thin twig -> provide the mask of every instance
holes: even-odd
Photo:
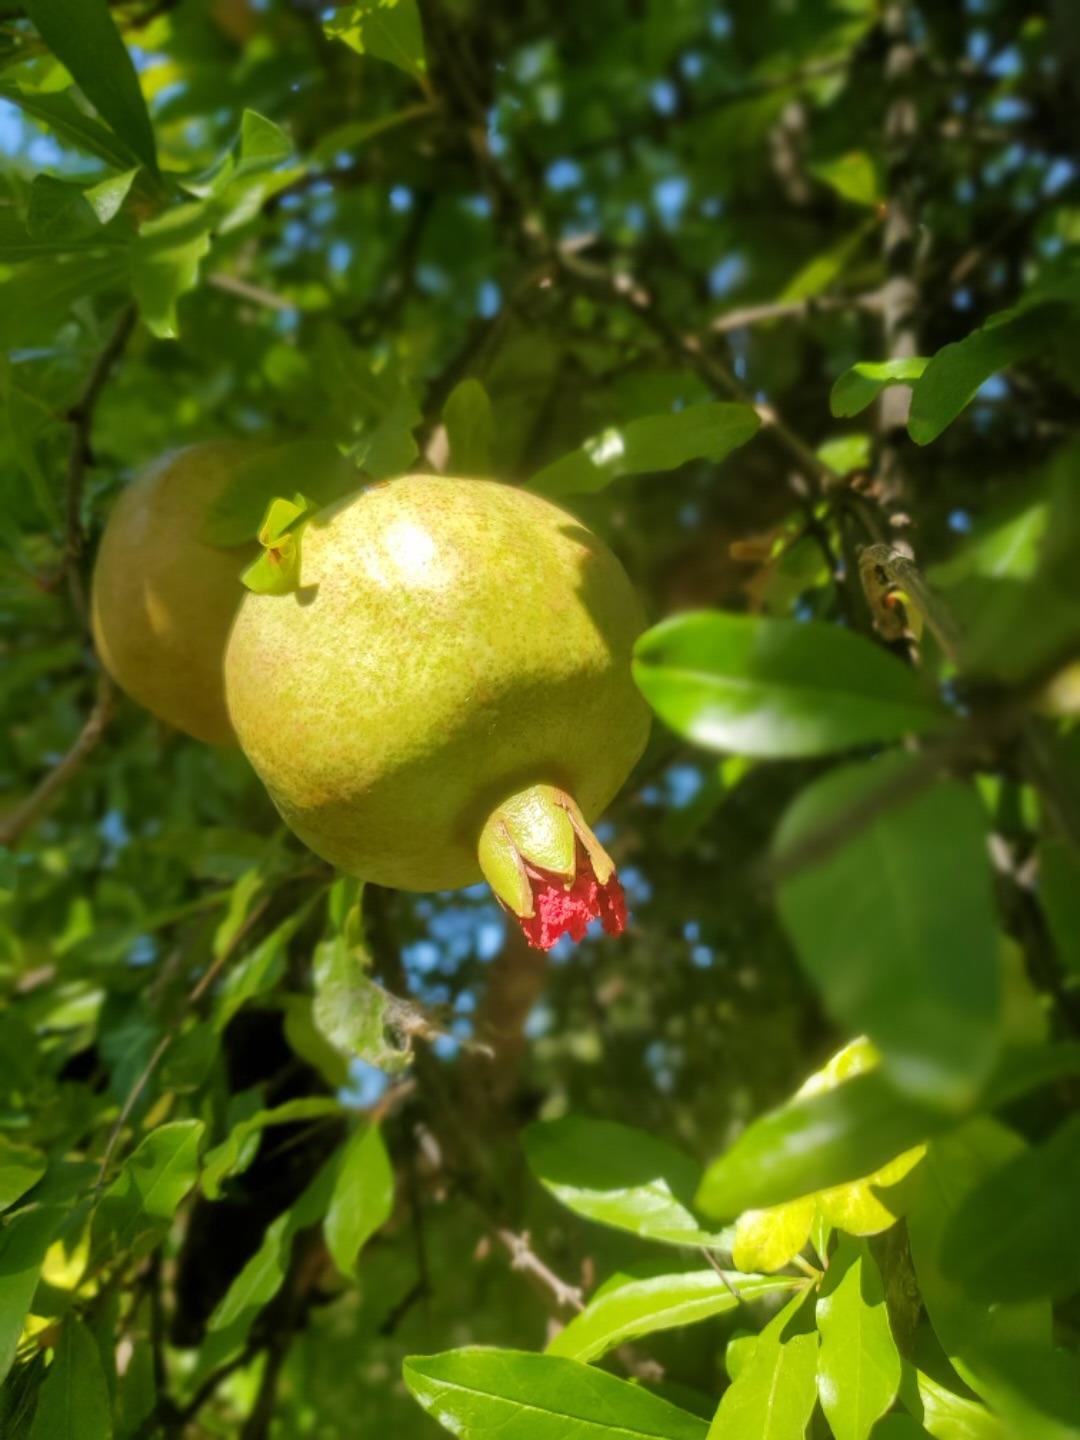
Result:
[[[581,1288],[564,1282],[532,1249],[529,1236],[501,1226],[492,1226],[492,1233],[508,1251],[511,1259],[511,1268],[533,1275],[551,1295],[558,1306],[581,1312],[585,1307]]]
[[[47,809],[61,789],[76,775],[100,741],[114,712],[115,689],[105,672],[100,672],[96,702],[78,736],[67,753],[42,779],[35,790],[0,820],[0,848],[12,848]]]
[[[280,312],[293,312],[299,308],[296,304],[262,287],[225,272],[216,272],[208,276],[207,283],[212,287],[272,310]]]
[[[85,624],[87,616],[87,605],[81,567],[85,538],[82,522],[82,502],[86,471],[93,462],[90,440],[95,410],[110,373],[122,354],[134,329],[137,313],[132,303],[122,311],[109,338],[97,357],[82,389],[66,417],[72,429],[68,456],[65,510],[65,528],[62,573],[66,579],[74,608]]]
[[[857,295],[818,296],[792,300],[770,302],[745,306],[724,312],[709,322],[708,330],[719,335],[754,325],[782,319],[808,319],[815,315],[855,310],[876,313],[882,309],[883,297],[879,290]]]

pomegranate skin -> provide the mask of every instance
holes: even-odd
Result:
[[[246,594],[232,631],[226,657],[226,701],[239,741],[288,825],[318,854],[348,873],[395,888],[424,891],[462,887],[482,878],[476,848],[484,822],[501,800],[535,782],[557,785],[574,797],[588,821],[596,817],[619,789],[645,746],[650,715],[631,678],[631,646],[646,622],[639,602],[615,555],[575,518],[537,495],[490,481],[411,475],[362,490],[313,517],[302,532],[300,589],[283,596]]]
[[[208,743],[236,745],[236,738],[227,714],[224,691],[224,655],[229,630],[244,593],[239,576],[254,547],[215,548],[199,538],[208,511],[230,484],[240,466],[258,452],[256,446],[240,439],[199,443],[168,454],[141,473],[120,495],[108,518],[97,555],[92,582],[91,615],[95,647],[104,667],[126,694],[173,727]]]

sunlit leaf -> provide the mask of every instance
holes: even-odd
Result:
[[[408,1356],[403,1365],[405,1382],[422,1408],[454,1434],[480,1440],[515,1434],[539,1440],[706,1440],[706,1422],[635,1385],[567,1358],[506,1350],[470,1348],[428,1356]]]
[[[833,626],[717,612],[701,612],[665,620],[642,636],[635,649],[634,674],[640,689],[663,720],[680,734],[707,748],[766,758],[824,754],[873,741],[941,729],[949,719],[925,692],[915,674],[866,639]]]
[[[719,402],[692,406],[675,413],[645,416],[609,428],[568,454],[563,456],[532,477],[530,488],[541,494],[555,498],[598,491],[622,476],[670,471],[696,458],[717,462],[752,438],[762,423],[756,412],[746,405]]]
[[[346,1144],[324,1223],[327,1246],[340,1271],[348,1277],[354,1273],[358,1257],[365,1243],[391,1216],[394,1200],[394,1172],[378,1125],[361,1125]]]
[[[930,362],[927,357],[907,357],[881,362],[859,362],[846,371],[834,382],[830,395],[831,412],[838,417],[854,416],[867,408],[886,386],[899,383],[913,383],[921,376]]]
[[[711,1268],[673,1273],[656,1273],[656,1265],[612,1276],[593,1295],[584,1311],[554,1336],[545,1352],[589,1363],[622,1343],[646,1334],[691,1324],[734,1310],[760,1296],[784,1293],[805,1284],[805,1280],[788,1277],[769,1277],[730,1272],[724,1277]]]
[[[805,1305],[805,1293],[792,1299],[763,1329],[745,1365],[724,1395],[708,1433],[711,1440],[803,1440],[816,1403],[816,1375],[818,1356],[818,1335],[814,1329],[812,1313]]]
[[[536,1123],[527,1128],[523,1142],[531,1172],[562,1204],[591,1220],[672,1244],[728,1246],[731,1238],[704,1231],[688,1208],[700,1180],[700,1169],[690,1157],[661,1139],[627,1126],[569,1115],[557,1121]]]
[[[28,14],[52,51],[61,59],[81,89],[129,152],[150,170],[156,171],[157,161],[154,135],[134,65],[120,37],[105,0],[25,0]]]
[[[881,1277],[865,1242],[842,1237],[831,1261],[816,1305],[816,1317],[821,1339],[817,1376],[818,1393],[835,1440],[867,1440],[876,1420],[886,1412],[896,1397],[901,1377],[901,1360],[890,1326]]]

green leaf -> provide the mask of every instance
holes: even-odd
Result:
[[[354,1055],[390,1074],[408,1067],[412,1051],[393,1023],[403,1002],[397,1002],[366,973],[370,962],[365,951],[349,944],[340,936],[317,945],[313,964],[315,987],[313,1018],[316,1026],[331,1044],[347,1054]],[[395,1035],[406,1044],[392,1043]]]
[[[365,1243],[389,1218],[393,1210],[395,1187],[394,1171],[377,1124],[365,1124],[358,1129],[346,1144],[324,1224],[327,1246],[340,1271],[348,1278],[354,1274],[358,1257]]]
[[[0,282],[0,344],[12,348],[49,337],[55,327],[63,321],[74,304],[112,286],[124,283],[128,272],[127,252],[115,249],[104,255],[82,253],[59,259],[43,259],[22,265],[10,279]]]
[[[726,1153],[709,1166],[696,1197],[697,1206],[707,1214],[721,1219],[736,1216],[749,1209],[769,1207],[870,1174],[906,1150],[963,1122],[965,1116],[920,1103],[895,1091],[879,1068],[846,1081],[834,1089],[798,1098],[754,1121]],[[1060,1077],[1080,1073],[1080,1045],[1064,1044],[1032,1046],[1005,1053],[975,1105],[991,1110]]]
[[[1074,1115],[1048,1141],[1011,1157],[976,1183],[957,1207],[943,1237],[942,1260],[945,1276],[958,1282],[973,1300],[984,1302],[1033,1300],[1041,1297],[1064,1298],[1080,1288],[1080,1249],[1076,1242],[1076,1220],[1080,1212],[1080,1117]]]
[[[961,1377],[1025,1440],[1057,1440],[1077,1433],[1067,1423],[1080,1415],[1080,1374],[1070,1357],[1051,1350],[1051,1310],[1048,1301],[986,1304],[972,1299],[944,1272],[945,1247],[954,1214],[984,1179],[1025,1151],[1015,1133],[981,1116],[957,1132],[935,1141],[911,1180],[907,1226],[920,1293],[939,1342]]]
[[[637,1386],[563,1357],[473,1347],[430,1356],[409,1356],[402,1365],[405,1382],[419,1404],[448,1430],[470,1440],[503,1440],[512,1435],[535,1440],[706,1440],[706,1422]]]
[[[210,250],[211,212],[200,203],[182,206],[144,224],[131,252],[131,283],[143,320],[157,338],[177,338],[179,331],[177,304],[180,297],[194,288],[197,282],[200,262]]]
[[[67,1211],[58,1207],[47,1206],[22,1211],[13,1216],[0,1230],[0,1381],[7,1377],[15,1358],[19,1338],[36,1289],[45,1254],[66,1216]]]
[[[910,383],[918,380],[930,363],[929,357],[908,357],[879,362],[859,362],[843,373],[834,383],[830,393],[830,406],[833,416],[850,417],[860,413],[872,403],[886,386],[901,383]]]
[[[259,1312],[277,1293],[284,1280],[291,1252],[292,1240],[298,1232],[319,1222],[325,1213],[333,1190],[341,1158],[338,1151],[322,1168],[294,1204],[279,1215],[266,1229],[261,1245],[234,1280],[208,1321],[208,1329],[213,1332],[235,1329],[238,1335],[245,1334]]]
[[[85,190],[84,197],[91,207],[100,225],[107,225],[114,219],[121,209],[138,174],[138,167],[132,167],[118,175],[110,176]]]
[[[865,1242],[841,1235],[816,1303],[816,1318],[821,1340],[817,1376],[818,1393],[835,1440],[866,1440],[875,1422],[888,1410],[897,1394],[901,1377],[901,1359],[891,1332],[881,1277]]]
[[[909,436],[918,444],[924,445],[936,439],[972,400],[982,384],[1001,369],[1028,358],[1046,346],[1049,333],[1055,323],[1071,323],[1071,312],[1063,306],[1036,307],[999,316],[961,341],[946,346],[934,355],[914,387],[908,425]]]
[[[238,175],[271,168],[290,158],[294,152],[294,145],[287,133],[279,126],[253,109],[245,109],[242,115],[239,160],[235,174]]]
[[[118,1177],[103,1195],[95,1220],[95,1243],[110,1245],[116,1253],[133,1249],[149,1238],[156,1238],[173,1220],[180,1202],[193,1187],[197,1178],[199,1149],[205,1127],[202,1121],[192,1119],[172,1122],[159,1126],[145,1137],[124,1164]]]
[[[922,1371],[905,1362],[900,1396],[908,1410],[921,1421],[924,1429],[920,1434],[927,1433],[937,1440],[1013,1440],[1000,1421],[978,1401],[956,1394]],[[877,1440],[880,1421],[872,1440]]]
[[[454,475],[474,478],[488,476],[491,472],[491,447],[494,431],[494,416],[489,396],[479,380],[468,378],[459,383],[449,395],[443,409],[442,416],[449,442],[449,472]]]
[[[306,919],[318,897],[314,896],[296,909],[253,949],[239,961],[233,964],[217,997],[213,1021],[216,1031],[222,1032],[239,1009],[250,999],[273,986],[281,976],[284,968],[284,953],[289,942]]]
[[[89,1329],[76,1316],[69,1316],[63,1324],[52,1363],[42,1386],[29,1440],[111,1440],[113,1432],[110,1397],[98,1347]]]
[[[359,54],[366,54],[388,61],[414,78],[427,93],[429,88],[426,75],[427,67],[419,10],[415,0],[355,0],[335,11],[324,23],[325,34],[342,41]]]
[[[39,1181],[46,1171],[46,1158],[34,1148],[11,1140],[0,1132],[0,1210],[8,1208]]]
[[[795,273],[777,297],[781,301],[813,298],[824,293],[840,278],[862,248],[864,243],[878,226],[875,217],[869,219],[828,249],[812,258]]]
[[[132,157],[128,147],[109,130],[74,103],[71,89],[58,93],[46,93],[23,90],[7,84],[0,84],[0,98],[20,107],[26,114],[46,127],[60,139],[92,154],[119,170],[125,170],[130,164]]]
[[[269,1128],[342,1113],[341,1105],[335,1098],[327,1096],[314,1096],[295,1099],[276,1107],[260,1110],[236,1124],[225,1141],[207,1152],[202,1169],[201,1187],[210,1200],[220,1199],[224,1180],[246,1169],[254,1157],[262,1131]]]
[[[762,422],[754,409],[748,405],[715,402],[695,405],[673,413],[644,416],[606,430],[544,468],[529,481],[529,489],[553,498],[597,492],[621,476],[671,471],[694,459],[720,460],[753,437]]]
[[[872,1440],[929,1440],[930,1433],[909,1416],[900,1414],[893,1414],[885,1417],[876,1424],[872,1433]]]
[[[696,1161],[664,1141],[632,1127],[570,1115],[556,1121],[532,1123],[524,1132],[523,1143],[528,1163],[535,1177],[565,1206],[588,1219],[666,1243],[729,1248],[730,1237],[705,1232],[688,1208],[701,1178]]]
[[[810,167],[810,172],[843,198],[860,205],[874,207],[882,197],[878,169],[871,155],[867,151],[858,150],[848,152],[833,159],[816,163]]]
[[[723,1396],[707,1436],[712,1440],[803,1440],[817,1400],[816,1381],[818,1337],[811,1325],[810,1307],[804,1309],[805,1293],[792,1299],[763,1329],[749,1358]]]
[[[30,188],[26,225],[27,234],[35,241],[51,240],[59,236],[76,243],[100,229],[95,212],[87,200],[82,187],[46,174],[35,176]]]
[[[299,476],[303,479],[303,491],[322,507],[358,489],[361,479],[354,465],[330,442],[308,439],[265,448],[242,464],[208,510],[199,537],[206,543],[224,549],[248,543],[255,537],[268,506],[275,497],[293,493]]]
[[[996,926],[985,813],[971,785],[960,781],[940,781],[906,799],[902,779],[914,763],[907,755],[889,754],[863,764],[835,769],[800,794],[777,829],[776,856],[839,824],[861,806],[868,810],[883,786],[893,786],[897,802],[877,812],[838,850],[796,872],[779,886],[778,907],[803,965],[819,989],[830,1015],[850,1032],[866,1032],[881,1051],[886,1072],[897,1087],[931,1103],[958,1106],[970,1101],[990,1070],[999,1046],[1002,1004]]]
[[[60,59],[91,103],[132,155],[154,173],[157,169],[154,135],[136,72],[110,13],[107,0],[26,0],[27,13],[50,49]]]
[[[1080,975],[1080,853],[1066,841],[1046,840],[1038,848],[1038,895],[1062,962],[1076,975]]]
[[[654,1273],[655,1265],[614,1275],[597,1290],[582,1313],[576,1316],[547,1346],[546,1354],[559,1355],[589,1363],[625,1342],[652,1332],[684,1326],[735,1310],[741,1304],[767,1294],[782,1293],[806,1285],[802,1278],[749,1275],[731,1271],[724,1278],[711,1268],[675,1273]]]
[[[863,637],[830,625],[716,612],[699,612],[670,618],[643,634],[635,646],[634,675],[640,690],[662,719],[682,736],[707,748],[766,758],[820,755],[862,744],[940,729],[950,722],[910,669]]]

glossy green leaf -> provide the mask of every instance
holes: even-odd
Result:
[[[32,343],[49,334],[66,316],[75,303],[126,282],[128,272],[127,252],[116,251],[103,254],[81,253],[58,259],[41,259],[22,265],[12,277],[0,283],[0,344],[9,347]]]
[[[859,362],[846,371],[834,382],[830,394],[830,405],[833,415],[840,417],[851,417],[864,411],[888,385],[903,383],[913,384],[920,377],[930,362],[928,357],[908,357],[879,362]]]
[[[180,1202],[194,1186],[198,1174],[199,1150],[205,1126],[201,1120],[177,1120],[160,1126],[147,1135],[125,1162],[118,1176],[102,1197],[95,1219],[95,1242],[109,1245],[116,1251],[133,1248],[145,1238],[158,1235],[174,1218]]]
[[[842,277],[876,227],[876,219],[871,218],[801,266],[782,289],[778,297],[780,301],[810,299],[825,293]]]
[[[0,1211],[9,1207],[37,1183],[44,1174],[46,1167],[46,1157],[32,1147],[15,1141],[0,1132]]]
[[[330,1096],[311,1096],[289,1101],[279,1106],[260,1110],[235,1125],[225,1141],[207,1152],[201,1174],[201,1186],[208,1199],[215,1200],[221,1198],[223,1182],[226,1178],[242,1172],[253,1159],[262,1133],[265,1129],[310,1120],[315,1120],[342,1113],[340,1103]]]
[[[850,1079],[834,1089],[796,1099],[754,1121],[727,1152],[709,1166],[695,1200],[702,1212],[719,1219],[737,1216],[745,1210],[770,1206],[868,1175],[904,1151],[963,1122],[964,1118],[897,1093],[880,1069]],[[1005,1053],[975,1105],[989,1110],[1066,1075],[1080,1074],[1080,1045],[1064,1044],[1053,1046],[1034,1046]]]
[[[752,438],[762,423],[755,410],[743,404],[715,402],[695,405],[674,413],[645,416],[611,427],[547,466],[532,478],[528,488],[552,498],[596,492],[622,476],[670,471],[696,458],[718,462]]]
[[[911,1177],[907,1221],[912,1257],[923,1303],[941,1345],[962,1378],[999,1414],[1020,1426],[1025,1437],[1058,1435],[1059,1377],[1051,1348],[1051,1314],[1048,1302],[990,1304],[973,1299],[948,1277],[944,1266],[946,1239],[954,1216],[967,1196],[1003,1164],[1025,1153],[1023,1144],[1012,1132],[984,1117],[933,1143],[922,1165]],[[1069,1382],[1067,1374],[1063,1380],[1067,1401]]]
[[[122,172],[130,165],[132,156],[127,146],[111,131],[75,104],[70,90],[57,93],[30,91],[10,84],[0,84],[0,99],[16,105],[26,114],[43,125],[61,140],[98,157]]]
[[[925,692],[916,676],[896,659],[862,637],[830,625],[716,612],[700,612],[671,618],[645,632],[635,647],[634,675],[639,688],[663,720],[684,737],[706,747],[765,759],[825,754],[870,742],[941,729],[949,719]]]
[[[805,1304],[806,1297],[804,1293],[791,1300],[763,1329],[750,1356],[723,1397],[708,1433],[710,1440],[803,1440],[817,1400],[816,1377],[818,1354],[818,1335],[812,1327],[812,1311]]]
[[[867,1440],[876,1421],[888,1410],[897,1394],[901,1377],[901,1361],[890,1326],[881,1277],[865,1241],[842,1235],[833,1255],[816,1304],[816,1316],[820,1339],[817,1379],[818,1393],[835,1440]]]
[[[327,1246],[340,1271],[349,1278],[354,1274],[360,1252],[368,1240],[389,1218],[393,1210],[395,1189],[394,1171],[378,1126],[364,1123],[353,1135],[345,1146],[324,1224]]]
[[[319,1222],[324,1216],[332,1194],[341,1160],[339,1152],[324,1165],[293,1205],[280,1214],[267,1228],[260,1246],[233,1281],[208,1321],[208,1329],[213,1332],[228,1331],[241,1335],[246,1334],[258,1313],[277,1293],[283,1283],[288,1266],[293,1238],[298,1232]]]
[[[780,1294],[805,1285],[804,1279],[746,1274],[733,1271],[721,1276],[712,1268],[672,1273],[653,1273],[659,1268],[653,1265],[614,1275],[597,1290],[584,1310],[551,1340],[545,1352],[589,1363],[625,1342],[653,1332],[684,1326],[735,1310],[740,1305],[767,1294]]]
[[[881,180],[873,157],[866,150],[852,150],[833,159],[819,162],[811,166],[811,173],[830,187],[843,198],[862,206],[874,206],[879,202],[881,193]]]
[[[1072,1116],[1046,1142],[1011,1157],[977,1182],[956,1208],[943,1238],[942,1263],[945,1275],[956,1282],[976,1301],[1026,1301],[1042,1297],[1063,1298],[1080,1288],[1080,1249],[1076,1242],[1076,1223],[1080,1210],[1080,1117]]]
[[[896,803],[878,808],[843,846],[785,879],[778,889],[778,908],[805,969],[815,982],[832,1017],[850,1032],[866,1032],[881,1052],[884,1068],[897,1087],[929,1102],[960,1106],[970,1100],[990,1070],[1000,1042],[1001,998],[997,935],[984,810],[970,784],[943,780],[905,799],[901,780],[913,763],[909,756],[891,754],[860,765],[834,770],[799,795],[780,825],[774,846],[778,856],[839,824],[845,814],[872,808],[872,798],[884,786],[896,786]]]
[[[355,0],[334,11],[324,23],[325,32],[333,38],[339,39],[359,54],[366,54],[389,62],[413,77],[426,89],[426,75],[427,65],[419,10],[415,0]]]
[[[322,507],[359,488],[361,478],[353,464],[342,456],[335,445],[327,441],[307,439],[276,446],[269,446],[243,462],[209,509],[201,531],[201,538],[208,544],[224,548],[243,545],[252,541],[271,501],[277,496],[292,494],[301,479],[304,492]]]
[[[700,1180],[700,1168],[689,1156],[660,1139],[628,1126],[568,1115],[558,1121],[533,1123],[524,1133],[523,1143],[528,1163],[535,1177],[564,1205],[591,1220],[668,1243],[728,1248],[731,1239],[704,1231],[688,1208]]]
[[[871,1440],[929,1440],[931,1432],[927,1431],[916,1421],[909,1416],[901,1414],[893,1414],[884,1417],[873,1428]]]
[[[179,333],[177,301],[196,286],[201,261],[209,251],[212,215],[201,206],[193,204],[169,211],[158,220],[147,222],[143,227],[131,255],[131,285],[143,319],[153,335],[159,338],[175,339]]]
[[[25,0],[28,14],[50,49],[61,60],[88,99],[132,155],[153,172],[157,165],[154,135],[134,65],[124,45],[105,0]]]
[[[979,1401],[958,1394],[922,1371],[905,1362],[900,1397],[909,1411],[922,1425],[923,1431],[938,1440],[1012,1440],[1001,1421]],[[878,1436],[875,1428],[873,1440]]]
[[[1074,846],[1063,840],[1046,840],[1039,846],[1038,895],[1062,961],[1075,974],[1080,975],[1080,855]]]
[[[973,399],[982,384],[1001,369],[1028,358],[1045,345],[1052,326],[1070,323],[1070,312],[1062,307],[1044,306],[998,317],[958,342],[946,346],[934,355],[914,387],[907,431],[917,444],[924,445],[936,439]]]
[[[218,1033],[223,1032],[231,1019],[249,1000],[273,986],[283,973],[286,947],[308,916],[318,897],[313,897],[299,906],[252,949],[232,965],[216,998],[213,1023]]]
[[[443,408],[442,416],[449,442],[449,457],[448,470],[450,474],[468,477],[485,477],[491,473],[491,449],[494,431],[494,414],[489,396],[480,381],[470,377],[460,382],[450,394]]]
[[[92,1334],[85,1324],[73,1315],[64,1321],[56,1347],[53,1361],[42,1386],[29,1440],[112,1440],[113,1430],[110,1398],[99,1350]]]
[[[10,1218],[0,1230],[0,1383],[8,1375],[15,1358],[19,1338],[34,1295],[45,1254],[64,1219],[65,1211],[55,1205],[21,1211]]]
[[[475,1440],[494,1440],[498,1437],[521,1436],[521,1440],[705,1440],[707,1423],[638,1386],[564,1357],[474,1347],[434,1355],[407,1357],[402,1368],[405,1382],[420,1405],[453,1434]]]
[[[285,131],[271,120],[252,109],[245,109],[242,116],[239,153],[238,174],[274,167],[292,156],[294,152],[293,142]]]

